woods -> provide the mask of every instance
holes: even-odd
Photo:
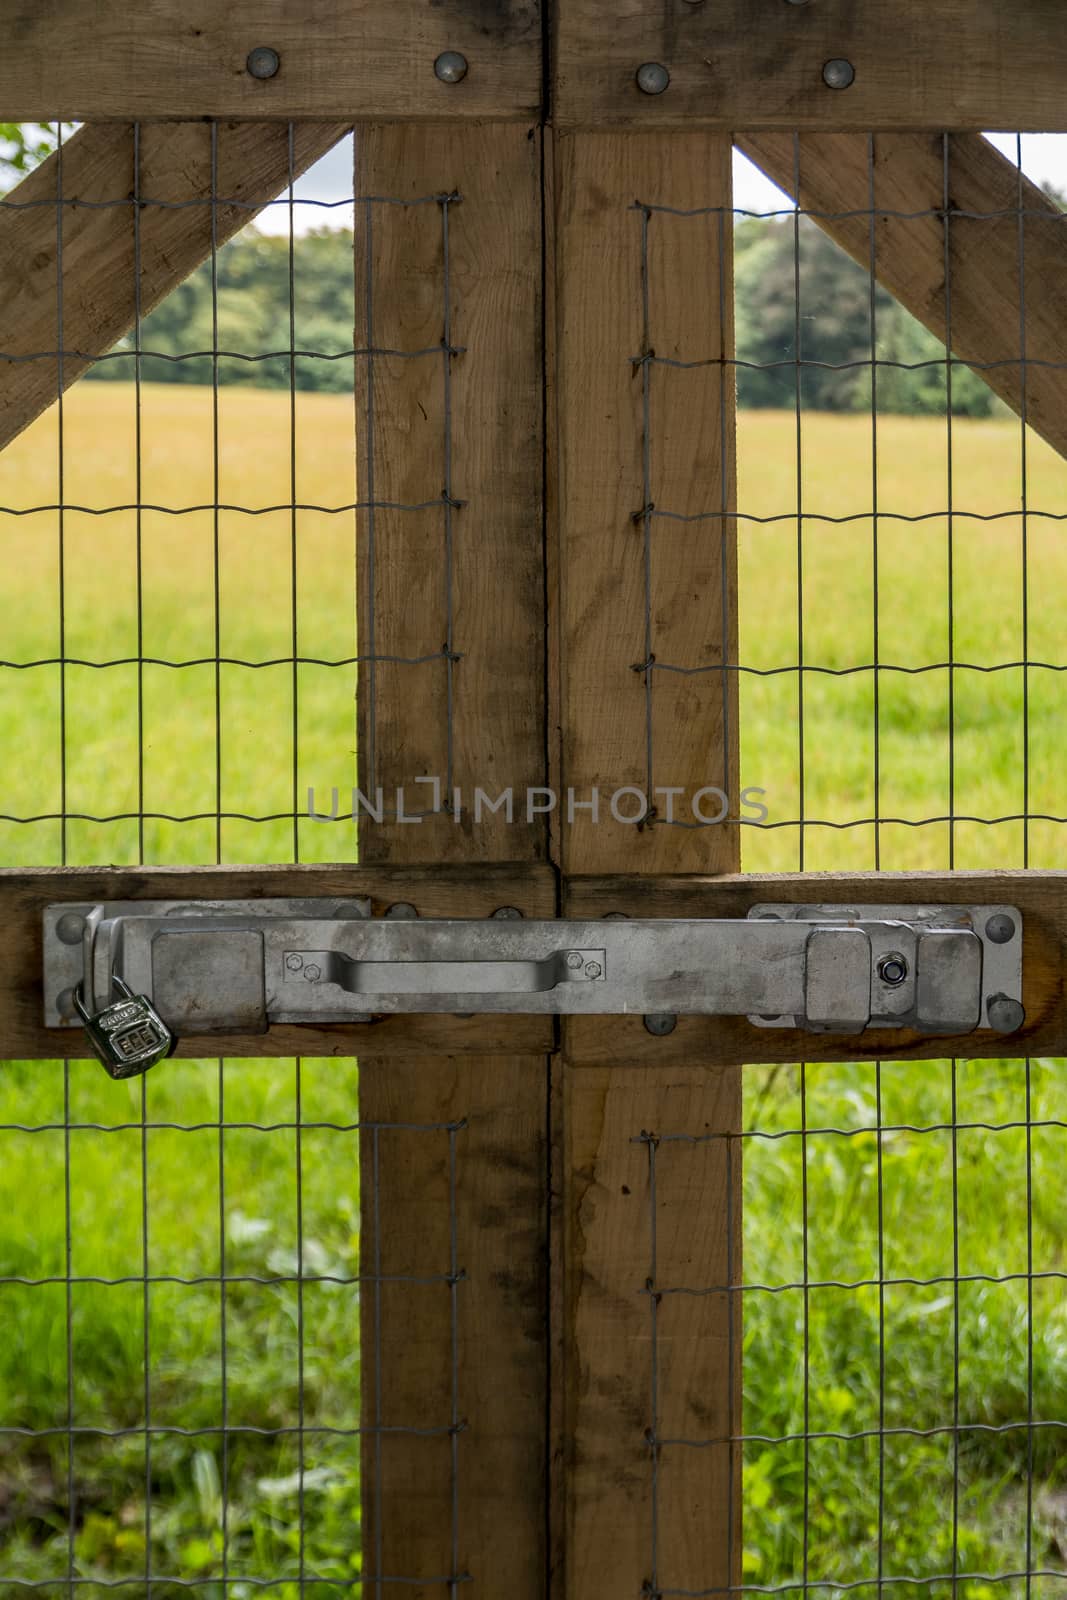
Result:
[[[872,405],[872,348],[879,362],[874,383],[877,412],[942,416],[948,407],[944,347],[880,287],[872,295],[870,277],[806,217],[738,218],[735,234],[738,402],[742,408],[794,408],[797,402],[797,329],[800,337],[800,401],[805,409],[839,412],[870,412]],[[289,240],[248,229],[216,253],[218,383],[287,390],[290,383],[290,349],[295,350],[295,386],[301,391],[347,392],[352,385],[353,241],[350,230],[321,228],[295,238],[291,261]],[[212,267],[208,261],[189,278],[141,325],[142,377],[145,381],[211,384],[215,323],[212,305]],[[958,363],[952,373],[953,414],[980,417],[1000,414],[1005,410],[978,376]],[[89,374],[93,379],[129,381],[133,375],[135,340],[132,334]],[[289,289],[291,264],[295,304],[290,318]],[[794,269],[795,234],[799,240],[799,272]]]

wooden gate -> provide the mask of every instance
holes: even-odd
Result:
[[[741,875],[731,158],[734,141],[1057,450],[1067,441],[1061,230],[1054,207],[978,136],[984,126],[1054,128],[1060,119],[1067,55],[1052,0],[990,0],[975,13],[937,0],[591,4],[317,0],[312,8],[160,0],[106,16],[86,0],[59,0],[35,18],[9,14],[0,95],[13,118],[84,123],[0,208],[0,433],[6,444],[250,216],[356,124],[358,773],[365,794],[425,791],[425,816],[361,822],[358,865],[231,867],[110,867],[6,870],[0,878],[0,1045],[8,1057],[54,1059],[58,1045],[42,1022],[41,910],[54,901],[328,894],[412,906],[420,916],[742,916],[758,901],[1010,902],[1023,910],[1026,1025],[1017,1047],[1035,1055],[1067,1051],[1065,875],[1055,871]],[[925,1058],[921,1036],[822,1037],[692,1016],[656,1034],[640,1018],[416,1017],[185,1041],[186,1055],[359,1056],[362,1237],[363,1590],[524,1597],[715,1595],[741,1587],[741,1069],[744,1063]],[[729,797],[721,823],[676,816],[671,795]],[[986,1033],[941,1042],[938,1051],[1001,1056],[1001,1040]],[[506,788],[518,798],[513,819],[483,799]],[[253,76],[252,51],[274,51],[275,71]],[[684,1160],[659,1140],[688,1141]]]

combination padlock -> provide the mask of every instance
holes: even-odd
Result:
[[[120,976],[112,973],[112,984],[120,997],[94,1015],[86,1009],[81,983],[74,992],[74,1005],[83,1023],[91,1047],[111,1078],[117,1080],[127,1079],[142,1074],[172,1052],[177,1040],[146,996],[136,996]]]

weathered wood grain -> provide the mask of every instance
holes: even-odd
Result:
[[[6,0],[2,10],[4,49],[0,62],[0,100],[11,120],[241,117],[260,119],[525,118],[535,112],[541,97],[541,21],[538,0],[448,0],[447,6],[418,0],[304,0],[297,6],[285,0],[138,0],[137,5],[100,5],[94,0]],[[465,54],[471,67],[460,84],[443,83],[434,75],[434,59],[445,50]],[[281,64],[274,78],[253,78],[245,65],[251,49],[265,46],[277,51]]]
[[[735,453],[731,284],[730,142],[718,134],[574,134],[556,139],[558,491],[563,809],[572,790],[576,809],[559,821],[564,872],[727,870],[737,863],[737,823],[698,827],[671,826],[669,818],[688,819],[685,802],[706,786],[727,792],[736,818],[736,674],[719,669],[736,659]],[[710,796],[701,803],[706,817],[717,816],[721,802]],[[596,789],[599,815],[587,809]],[[709,207],[697,216],[675,211]]]
[[[407,353],[369,357],[357,378],[357,457],[362,510],[358,524],[360,674],[360,778],[368,793],[383,787],[387,816],[382,824],[362,818],[361,859],[397,862],[538,860],[547,856],[545,817],[527,810],[527,791],[545,783],[544,624],[542,512],[540,146],[519,126],[395,126],[370,127],[357,142],[357,190],[409,202],[362,207],[356,228],[357,346]],[[407,814],[443,808],[416,823],[390,819],[400,788]],[[509,790],[514,808],[489,809]],[[456,354],[446,361],[442,348],[445,337]]]
[[[1067,50],[1058,0],[867,0],[814,0],[809,4],[787,4],[782,0],[683,0],[656,6],[644,0],[566,0],[554,9],[554,107],[558,126],[706,127],[861,128],[1062,129]],[[634,81],[638,64],[653,61],[669,67],[670,87],[660,95],[643,95]],[[825,85],[822,68],[831,59],[849,60],[856,74],[850,88],[836,90]]]

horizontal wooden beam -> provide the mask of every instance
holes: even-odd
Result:
[[[962,360],[973,365],[990,388],[1060,452],[1067,455],[1067,216],[980,134],[878,133],[785,134],[765,131],[736,134],[736,145],[781,187],[794,197],[799,175],[799,202],[828,234]]]
[[[78,1033],[45,1029],[42,1020],[42,912],[52,902],[170,898],[210,899],[306,896],[370,897],[376,915],[404,901],[426,917],[486,917],[501,906],[513,906],[530,918],[555,915],[555,881],[552,869],[544,866],[434,868],[307,865],[234,868],[50,868],[0,871],[0,1038],[6,1058],[47,1059],[86,1053]],[[462,1017],[425,1015],[393,1018],[349,1026],[277,1026],[262,1034],[198,1037],[181,1042],[177,1054],[190,1057],[233,1056],[441,1056],[483,1054],[543,1055],[553,1047],[553,1018],[544,1016]]]
[[[642,0],[560,0],[556,13],[554,108],[560,126],[596,125],[818,128],[999,128],[1059,131],[1064,121],[1063,89],[1067,76],[1067,39],[1059,0],[864,0],[814,0],[810,4],[768,0],[671,0],[661,5]],[[659,63],[669,70],[670,84],[662,93],[642,93],[635,78],[642,63]],[[828,61],[847,61],[854,75],[848,88],[830,88],[823,76]]]
[[[83,127],[7,196],[0,210],[0,449],[133,328],[139,311],[143,317],[228,239],[346,134],[346,124],[305,124],[293,129],[292,148],[285,124],[221,124],[215,133],[206,124],[185,122],[134,129],[130,123]],[[212,206],[213,195],[229,202]]]
[[[11,120],[231,117],[288,119],[523,118],[536,110],[541,96],[541,26],[539,0],[358,0],[354,5],[342,0],[228,0],[140,0],[134,5],[100,5],[97,0],[4,0],[4,48],[0,62],[0,102]],[[470,71],[460,82],[441,81],[434,73],[435,59],[445,50],[464,54]],[[264,47],[277,53],[280,65],[272,78],[255,78],[246,67],[250,51]]]
[[[709,1068],[743,1063],[965,1057],[974,1059],[1067,1054],[1067,997],[1063,988],[1067,954],[1067,872],[1030,870],[999,872],[737,875],[719,877],[601,878],[570,879],[565,888],[565,915],[576,920],[620,914],[636,917],[745,917],[752,906],[766,902],[837,904],[1009,904],[1018,907],[1024,923],[1023,986],[1027,1023],[1018,1033],[1007,1037],[986,1031],[959,1036],[929,1037],[903,1031],[871,1031],[859,1037],[758,1028],[741,1019],[681,1017],[671,1034],[657,1038],[647,1032],[640,1017],[564,1018],[563,1039],[569,1061],[579,1066],[626,1064],[639,1067],[700,1063]]]

